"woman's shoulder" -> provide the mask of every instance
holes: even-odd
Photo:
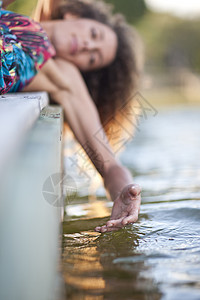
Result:
[[[22,47],[23,50],[32,58],[35,63],[36,69],[40,69],[43,65],[50,57],[55,56],[55,50],[53,46],[50,42],[46,33],[43,29],[40,24],[29,17],[24,15],[5,10],[3,10],[2,13],[0,23],[3,24],[3,28],[16,37],[18,42]]]
[[[4,77],[1,79],[5,81],[7,72],[9,72],[9,77],[15,77],[12,81],[12,91],[17,91],[22,89],[37,73],[50,58],[55,55],[55,50],[48,38],[46,32],[42,28],[40,24],[32,20],[30,17],[5,10],[1,10],[0,27],[0,34],[1,40],[0,49],[2,60],[4,63]],[[9,85],[5,82],[6,87]],[[10,83],[9,88],[10,90],[11,84]]]

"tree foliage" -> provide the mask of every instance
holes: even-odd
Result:
[[[36,6],[37,0],[17,0],[14,2],[10,5],[9,5],[8,9],[12,11],[26,15],[28,15],[30,16],[33,12]]]
[[[176,64],[178,66],[188,67],[196,71],[200,71],[200,35],[199,33],[200,21],[194,20],[189,20],[187,21],[182,21],[171,28],[170,27],[166,34],[166,38],[168,46],[166,50],[165,57],[168,58],[167,62],[172,64]]]
[[[147,10],[146,4],[144,0],[105,0],[106,2],[111,3],[114,7],[114,11],[117,12],[124,14],[128,22],[133,24],[134,23],[135,23],[144,15]]]
[[[183,67],[188,68],[195,71],[200,71],[200,33],[199,35],[200,19],[193,19],[189,20],[185,19],[180,19],[174,16],[167,14],[162,14],[150,12],[145,15],[145,16],[137,25],[137,29],[138,29],[143,39],[145,45],[146,53],[146,61],[147,65],[151,68],[160,68],[162,69],[168,67]]]

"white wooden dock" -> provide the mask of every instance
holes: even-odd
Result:
[[[60,183],[62,178],[62,138],[63,122],[62,109],[58,106],[49,106],[47,93],[21,93],[0,96],[0,300],[56,300],[60,298],[61,282],[59,278],[58,268],[61,248],[61,227],[62,209],[60,201],[62,197],[62,187]],[[44,197],[44,184],[55,173],[58,180],[46,187],[46,197]]]

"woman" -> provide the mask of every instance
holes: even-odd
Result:
[[[103,178],[105,187],[109,192],[114,203],[111,216],[111,220],[104,226],[95,228],[98,232],[104,232],[118,229],[137,220],[141,201],[140,192],[140,186],[132,184],[133,180],[129,171],[125,168],[116,160],[110,147],[107,138],[102,134],[103,130],[102,125],[97,108],[87,88],[79,70],[84,71],[90,71],[110,66],[115,62],[119,47],[119,40],[115,31],[109,26],[91,19],[81,18],[77,15],[68,13],[65,17],[65,20],[56,20],[43,22],[42,24],[47,33],[52,45],[49,45],[45,35],[40,28],[41,33],[39,41],[36,39],[37,46],[32,50],[33,45],[27,42],[30,40],[30,32],[25,29],[17,30],[18,23],[10,30],[16,34],[18,43],[22,45],[22,51],[29,55],[34,63],[29,70],[35,69],[34,73],[27,77],[26,80],[21,80],[20,76],[12,87],[12,91],[24,90],[25,91],[37,91],[44,90],[48,92],[52,100],[62,105],[66,119],[74,134]],[[42,56],[41,63],[37,68],[36,59],[37,47],[41,46],[41,35],[45,45],[37,54]],[[38,37],[34,29],[31,33],[31,37]],[[49,50],[49,57],[45,58],[46,49]],[[6,22],[6,20],[1,19],[1,23]],[[52,52],[54,47],[56,55]],[[27,34],[22,35],[22,31]]]
[[[118,43],[118,49],[114,61],[110,64],[104,67],[95,65],[95,56],[92,52],[90,59],[94,65],[89,67],[81,66],[71,57],[67,58],[79,68],[93,100],[97,107],[102,123],[103,124],[107,123],[107,120],[114,116],[122,106],[134,93],[138,85],[138,80],[140,76],[143,63],[143,59],[141,42],[137,34],[133,28],[127,25],[122,15],[112,15],[112,6],[106,5],[103,1],[85,0],[38,0],[38,4],[36,10],[34,18],[38,21],[58,20],[78,17],[97,21],[106,25],[113,30],[117,37]],[[98,39],[98,32],[96,32],[94,27],[93,36],[94,34]]]

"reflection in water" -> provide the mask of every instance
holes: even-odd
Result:
[[[67,289],[68,299],[105,299],[164,300],[200,300],[200,194],[199,190],[200,174],[200,162],[197,155],[200,147],[199,133],[200,131],[199,108],[183,110],[160,112],[158,117],[143,124],[140,132],[122,157],[123,162],[132,169],[135,176],[135,181],[141,184],[143,188],[143,201],[139,221],[117,232],[101,234],[93,232],[94,227],[104,223],[108,218],[112,204],[104,199],[93,199],[90,195],[89,200],[78,199],[68,206],[66,220],[63,227],[64,234],[63,239],[63,268]]]
[[[82,290],[83,294],[87,294],[90,295],[90,290],[94,294],[98,295],[105,287],[105,283],[103,278],[101,274],[103,269],[100,263],[97,248],[94,243],[94,242],[98,235],[90,233],[81,234],[65,235],[65,243],[67,243],[63,257],[64,269],[66,272],[64,273],[66,282],[68,283],[68,288],[70,285],[73,293],[73,295],[75,290],[77,290],[77,295],[79,290]],[[74,296],[70,299],[79,299]]]

